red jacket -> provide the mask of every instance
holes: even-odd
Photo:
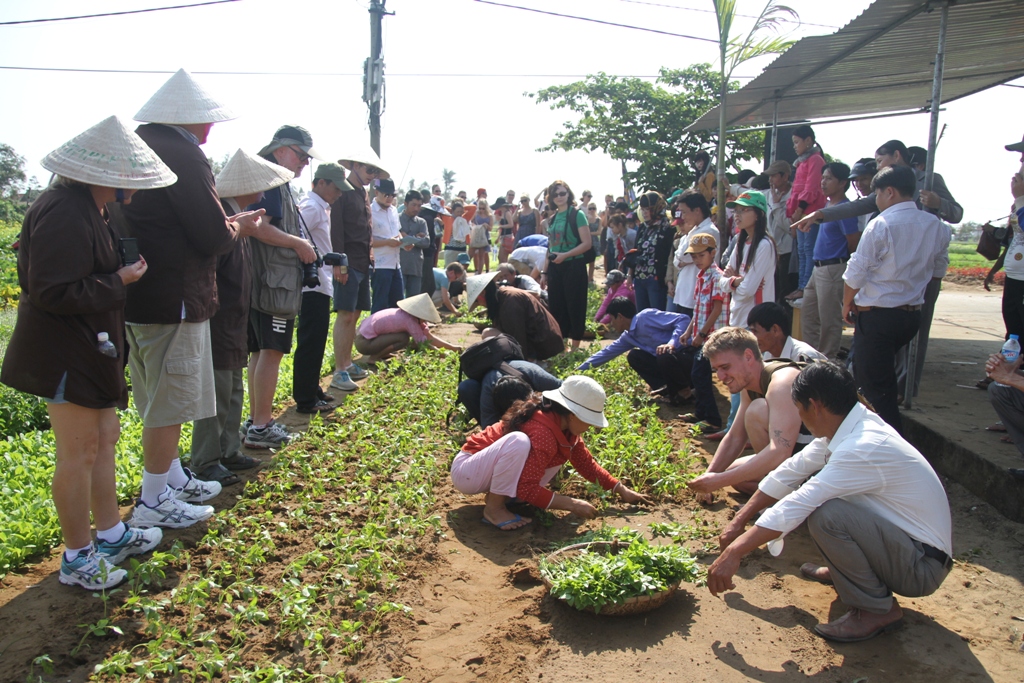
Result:
[[[815,148],[809,157],[797,163],[790,197],[787,202],[786,215],[791,219],[802,202],[806,203],[803,212],[804,216],[825,207],[826,199],[821,189],[821,177],[825,161],[818,148]]]

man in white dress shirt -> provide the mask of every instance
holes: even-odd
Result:
[[[371,313],[375,313],[385,309],[396,307],[398,301],[405,297],[404,282],[400,265],[400,250],[402,239],[400,218],[393,204],[396,194],[394,182],[390,178],[375,181],[376,198],[371,202],[371,218],[372,236],[371,243],[374,259],[374,267],[371,279],[372,298]]]
[[[911,341],[918,332],[926,287],[932,279],[943,277],[948,266],[949,229],[934,215],[918,209],[913,200],[917,184],[915,173],[909,166],[890,166],[879,171],[871,181],[877,207],[881,212],[865,229],[856,252],[851,257],[845,273],[843,319],[855,325],[854,346],[854,372],[862,393],[885,421],[902,433],[902,424],[897,400],[896,352]]]
[[[843,643],[866,640],[900,625],[903,613],[892,593],[916,598],[934,593],[952,568],[951,514],[943,486],[925,458],[877,415],[859,403],[853,375],[833,362],[809,364],[793,383],[792,396],[801,418],[817,439],[764,478],[758,490],[725,529],[719,541],[723,552],[709,569],[708,586],[713,595],[735,588],[732,580],[745,554],[766,543],[773,556],[782,552],[783,537],[806,520],[813,540],[825,559],[825,566],[803,565],[800,572],[811,579],[834,584],[840,599],[851,610],[835,621],[814,627],[818,635]],[[746,523],[758,512],[767,508],[752,528],[745,530]]]

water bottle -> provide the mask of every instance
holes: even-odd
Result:
[[[1020,355],[1021,348],[1018,335],[1012,333],[1002,347],[1001,353],[1006,362],[1013,364],[1016,363]]]
[[[116,346],[109,340],[109,336],[107,332],[99,332],[97,335],[97,350],[104,355],[113,358],[117,358],[119,355]],[[1018,353],[1019,351],[1019,344],[1018,346]]]

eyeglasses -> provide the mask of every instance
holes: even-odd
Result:
[[[564,191],[560,191],[562,192],[557,192],[553,194],[553,197],[563,197],[568,196],[568,192]]]
[[[378,167],[371,165],[364,165],[365,169],[368,174],[377,175],[382,171]]]
[[[293,146],[289,146],[289,149],[295,154],[299,161],[299,162],[304,164],[308,162],[311,157],[306,153],[304,151]]]

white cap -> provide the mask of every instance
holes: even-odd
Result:
[[[216,188],[219,198],[239,197],[263,192],[288,183],[295,175],[288,169],[238,149],[225,165],[216,178]]]
[[[195,81],[186,70],[180,69],[156,92],[134,117],[135,121],[154,123],[183,125],[213,123],[230,120],[237,117],[227,107],[215,99]]]

